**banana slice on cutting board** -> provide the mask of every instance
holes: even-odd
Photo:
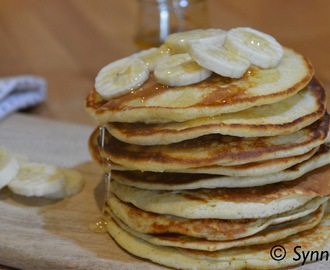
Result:
[[[232,52],[223,47],[219,47],[214,45],[199,43],[190,45],[190,50],[189,52],[192,58],[201,66],[218,74],[226,77],[235,78],[240,78],[246,71],[249,67],[250,63],[248,59]]]
[[[222,46],[225,40],[226,36],[226,31],[219,29],[196,29],[198,30],[193,30],[182,32],[175,33],[168,36],[165,41],[164,44],[168,47],[175,53],[184,53],[188,52],[190,44],[192,44],[196,42],[200,42],[206,44],[210,44],[218,46]]]
[[[56,192],[50,194],[46,194],[45,196],[46,198],[55,199],[61,199],[63,198],[72,196],[79,193],[82,189],[84,185],[84,183],[82,175],[78,171],[71,169],[61,169],[61,170],[64,175],[65,179],[65,183],[64,187],[60,190]]]
[[[240,27],[238,28],[234,28],[228,31],[226,36],[225,45],[228,49],[232,50],[242,56],[247,58],[251,63],[257,66],[264,68],[270,68],[274,67],[278,65],[283,55],[283,49],[281,45],[277,42],[275,38],[267,34],[251,28],[247,27]]]
[[[18,154],[13,155],[7,148],[0,147],[0,189],[6,186],[14,193],[19,195],[31,197],[29,196],[45,197],[55,199],[60,199],[74,195],[80,192],[84,185],[83,177],[78,171],[71,169],[58,168],[57,166],[35,162],[29,162],[26,156]]]
[[[149,74],[149,70],[146,64],[139,58],[134,56],[121,59],[111,63],[102,68],[97,75],[95,81],[95,88],[97,92],[101,95],[103,99],[108,100],[115,97],[125,94],[137,88],[143,84],[148,78]]]
[[[39,197],[58,192],[65,187],[65,178],[63,172],[55,166],[42,163],[32,162],[26,162],[21,164],[19,170],[17,174],[8,184],[8,188],[13,192],[20,195],[27,196],[35,196]]]
[[[1,147],[0,150],[0,189],[7,185],[17,174],[19,169],[19,164],[17,160],[11,153],[9,150]]]
[[[156,65],[154,72],[155,77],[158,83],[166,85],[171,86],[182,86],[196,83],[202,81],[212,75],[212,71],[206,69],[202,67],[194,61],[188,53],[184,53],[180,54],[175,54],[165,59]]]

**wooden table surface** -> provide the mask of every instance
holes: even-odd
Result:
[[[44,77],[48,82],[48,98],[43,104],[26,111],[26,113],[67,122],[95,125],[91,118],[85,112],[83,106],[84,99],[93,85],[95,77],[100,68],[112,61],[138,51],[133,40],[136,28],[137,0],[61,0],[0,0],[0,77],[27,74],[32,74]],[[261,0],[208,0],[210,27],[228,29],[239,26],[249,26],[271,34],[282,44],[293,48],[311,59],[316,71],[316,75],[330,92],[330,0],[273,0],[269,1]]]
[[[133,40],[136,28],[137,0],[67,0],[63,1],[49,0],[0,0],[0,77],[23,74],[34,74],[42,76],[48,80],[48,98],[46,102],[27,112],[46,117],[71,122],[89,124],[95,124],[85,112],[83,106],[84,98],[93,85],[95,76],[101,67],[114,60],[138,51]],[[316,75],[329,90],[330,86],[330,1],[326,0],[234,0],[208,0],[210,27],[228,29],[239,26],[249,26],[266,32],[277,38],[282,44],[293,48],[310,58],[316,70]]]

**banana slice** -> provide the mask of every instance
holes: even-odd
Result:
[[[211,76],[212,72],[204,68],[199,65],[192,59],[188,53],[182,54],[176,54],[169,57],[165,59],[156,65],[154,72],[155,77],[158,82],[165,85],[172,86],[182,86],[191,84],[199,82]]]
[[[55,199],[61,199],[63,198],[72,196],[79,193],[82,189],[84,185],[83,179],[81,174],[77,171],[72,169],[61,169],[62,173],[64,174],[65,180],[65,184],[63,188],[59,191],[54,193],[48,194],[45,195],[46,198]]]
[[[17,194],[30,197],[31,196],[37,196],[39,197],[58,192],[64,188],[65,184],[65,178],[62,172],[55,166],[50,165],[41,163],[31,162],[27,162],[20,165],[20,168],[17,175],[9,182],[8,187],[11,191]]]
[[[240,78],[246,71],[250,65],[250,63],[247,59],[236,54],[225,48],[207,44],[203,44],[195,44],[190,46],[190,50],[189,52],[192,58],[201,66],[218,74],[226,77],[235,78]]]
[[[251,63],[257,66],[264,68],[269,68],[274,67],[278,65],[283,55],[283,48],[273,37],[269,35],[251,28],[245,27],[231,29],[227,33],[227,37],[225,42],[225,46],[235,51],[242,56],[248,58]]]
[[[102,68],[96,77],[95,82],[95,89],[104,99],[108,100],[115,97],[122,95],[131,91],[139,87],[142,83],[146,81],[149,75],[149,70],[145,63],[140,59],[136,57],[128,57],[116,61],[109,64]]]
[[[165,41],[164,44],[174,51],[174,53],[184,53],[188,52],[189,44],[199,43],[200,42],[204,44],[212,44],[220,47],[224,43],[226,36],[226,31],[219,29],[196,29],[198,30],[193,30],[182,32],[175,33],[168,36]]]
[[[152,48],[145,50],[143,50],[139,52],[132,55],[134,57],[136,57],[140,59],[145,63],[148,68],[149,71],[153,71],[156,65],[161,61],[166,58],[170,56],[170,49],[167,47],[163,45],[158,48]]]
[[[0,148],[0,189],[7,185],[16,175],[19,169],[19,164],[15,157],[13,157],[10,151],[4,148]]]

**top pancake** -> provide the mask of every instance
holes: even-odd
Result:
[[[326,107],[326,97],[325,90],[319,82],[314,79],[305,88],[287,99],[271,104],[253,107],[239,112],[224,114],[212,117],[202,118],[181,122],[173,122],[161,124],[129,123],[123,123],[117,122],[107,124],[107,128],[111,135],[122,141],[133,144],[146,145],[151,145],[168,144],[194,138],[205,135],[218,133],[220,134],[241,137],[251,137],[274,136],[292,133],[300,129],[309,125],[318,119],[324,114]]]
[[[275,68],[267,69],[263,69],[253,66],[246,73],[241,79],[233,79],[227,78],[217,75],[213,75],[209,78],[199,83],[191,85],[179,87],[171,87],[158,84],[151,74],[148,80],[139,88],[129,93],[107,101],[103,100],[99,94],[93,89],[86,99],[85,104],[86,109],[96,120],[100,124],[104,124],[110,122],[131,122],[162,123],[174,121],[180,122],[203,117],[211,117],[225,113],[235,112],[256,106],[273,103],[288,98],[304,88],[313,77],[313,69],[311,63],[301,55],[289,49],[285,49],[284,55],[279,65]]]

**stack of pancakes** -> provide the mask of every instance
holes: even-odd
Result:
[[[99,126],[90,137],[89,144],[91,155],[111,177],[110,191],[104,211],[111,217],[108,221],[108,231],[118,244],[133,254],[166,266],[181,269],[229,269],[252,268],[267,269],[301,264],[302,258],[298,260],[294,248],[299,245],[304,252],[329,249],[327,245],[330,235],[330,212],[326,206],[330,190],[329,169],[326,165],[330,162],[330,146],[327,142],[330,118],[327,112],[325,91],[320,83],[314,78],[312,65],[306,58],[290,49],[284,49],[284,57],[276,68],[264,69],[253,66],[240,79],[231,79],[215,74],[203,81],[192,85],[172,87],[158,84],[152,73],[144,84],[134,91],[109,100],[104,100],[95,89],[90,92],[85,103],[87,110],[95,119]],[[270,256],[272,248],[279,244],[286,249],[286,258],[281,260],[279,251]]]

